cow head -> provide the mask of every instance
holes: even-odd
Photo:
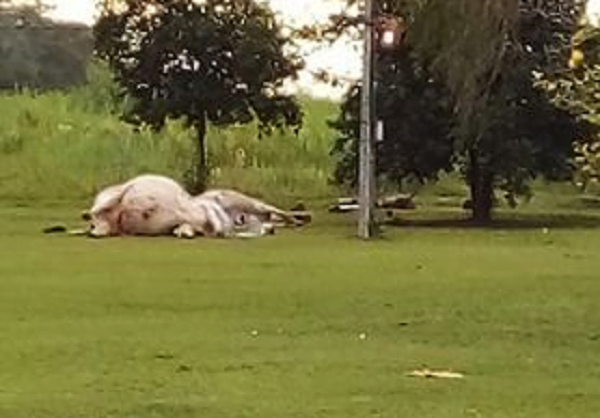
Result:
[[[112,208],[106,209],[97,212],[85,211],[82,214],[82,219],[89,223],[88,235],[96,238],[120,235],[120,221],[121,211],[117,206]]]

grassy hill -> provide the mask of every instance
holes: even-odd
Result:
[[[124,179],[143,172],[163,173],[181,180],[191,163],[193,140],[180,125],[173,123],[160,135],[149,132],[135,133],[106,109],[93,108],[89,94],[73,93],[24,94],[0,96],[0,197],[6,199],[77,199],[88,197],[100,186]],[[256,126],[239,126],[228,129],[210,129],[208,140],[213,184],[234,187],[267,197],[306,197],[327,195],[330,191],[327,180],[332,167],[329,151],[334,135],[326,126],[326,120],[337,110],[334,103],[305,99],[304,103],[306,115],[304,127],[298,136],[289,131],[258,139]]]

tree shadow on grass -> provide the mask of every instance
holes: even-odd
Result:
[[[491,222],[487,223],[475,222],[466,215],[459,215],[455,213],[441,213],[434,216],[412,216],[394,217],[385,221],[383,225],[394,227],[454,229],[509,230],[530,230],[546,228],[553,229],[591,229],[600,228],[600,213],[565,213],[543,214],[538,213],[496,214]]]

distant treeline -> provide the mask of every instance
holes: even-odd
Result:
[[[71,23],[55,22],[42,16],[43,9],[38,6],[9,6],[0,2],[0,90],[11,90],[27,88],[37,90],[62,89],[83,83],[86,78],[86,68],[92,54],[93,44],[92,29],[86,25]]]

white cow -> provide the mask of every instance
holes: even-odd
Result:
[[[84,213],[84,219],[90,222],[90,236],[101,237],[120,235],[162,235],[173,234],[177,236],[190,238],[199,235],[214,237],[249,236],[261,236],[273,232],[273,226],[266,221],[272,216],[279,216],[285,219],[292,219],[284,211],[253,198],[231,190],[211,191],[199,196],[193,197],[178,183],[166,177],[157,175],[141,175],[121,184],[104,188],[96,197],[91,209]]]

